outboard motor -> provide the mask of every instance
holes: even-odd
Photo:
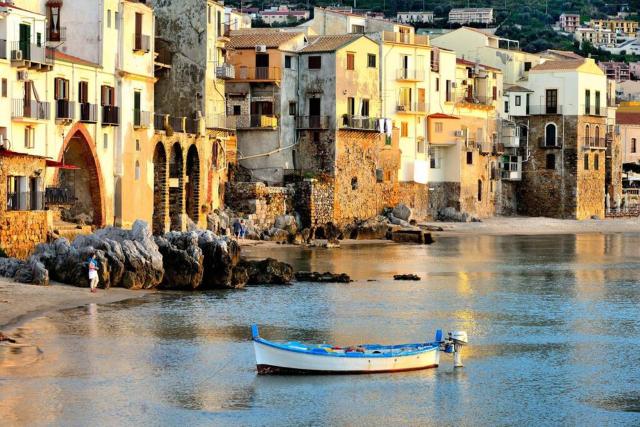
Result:
[[[468,337],[466,331],[456,331],[452,332],[449,332],[448,340],[453,346],[454,364],[454,368],[463,367],[462,360],[462,347],[468,343]]]

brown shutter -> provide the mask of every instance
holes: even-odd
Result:
[[[491,89],[493,90],[492,96],[493,94],[493,100],[497,100],[497,86],[495,86]]]
[[[59,78],[55,78],[54,81],[54,99],[56,100],[60,99],[59,88]]]

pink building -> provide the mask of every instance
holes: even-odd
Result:
[[[562,13],[559,18],[558,24],[562,31],[566,32],[571,33],[575,32],[575,30],[580,24],[580,14],[572,14]]]

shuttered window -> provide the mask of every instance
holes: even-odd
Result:
[[[355,68],[355,54],[353,53],[347,53],[347,70],[354,70]]]
[[[109,106],[113,106],[115,103],[115,92],[113,87],[105,85],[104,84],[101,88],[101,103],[104,107],[104,105]]]
[[[78,85],[78,102],[83,104],[88,102],[88,82],[84,81],[80,81]]]
[[[54,98],[57,100],[69,100],[69,81],[65,79],[61,78],[54,78]]]

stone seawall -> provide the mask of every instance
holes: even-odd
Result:
[[[0,246],[8,256],[23,259],[28,258],[38,244],[47,241],[48,225],[48,211],[10,211],[3,213],[0,219]]]

